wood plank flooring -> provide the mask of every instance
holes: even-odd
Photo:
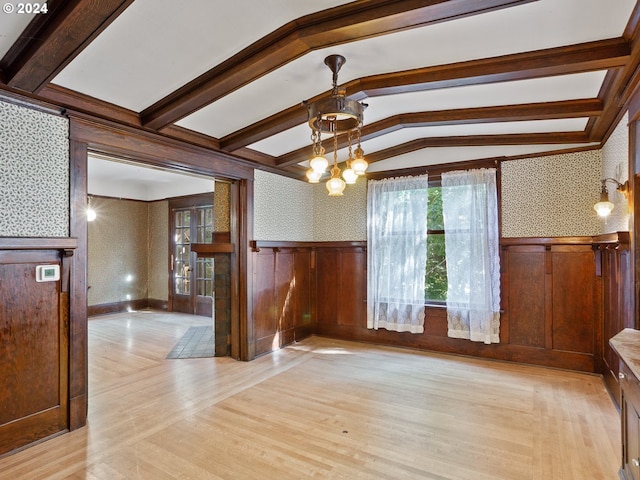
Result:
[[[164,358],[188,327],[207,324],[206,318],[160,313],[141,312],[95,317],[89,321],[89,411],[88,426],[0,459],[0,479],[69,479],[102,480],[135,479],[288,479],[579,480],[616,479],[620,455],[620,419],[599,377],[549,369],[336,341],[314,337],[249,363],[220,358],[168,360]]]

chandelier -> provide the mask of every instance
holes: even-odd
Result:
[[[329,165],[322,143],[321,134],[330,134],[333,138],[333,166],[330,171],[330,179],[325,183],[330,196],[341,196],[347,184],[354,184],[359,176],[364,175],[368,165],[364,157],[364,153],[360,144],[364,110],[368,105],[345,97],[347,91],[338,89],[337,83],[339,70],[346,61],[345,57],[338,55],[330,55],[323,61],[333,73],[333,82],[331,96],[310,103],[306,101],[302,102],[308,109],[308,123],[312,131],[311,137],[313,152],[306,175],[309,183],[318,183]],[[346,134],[348,141],[348,155],[344,172],[339,169],[337,158],[339,134]],[[353,151],[354,139],[357,146]]]

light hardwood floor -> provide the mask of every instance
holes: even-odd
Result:
[[[262,479],[326,479],[577,480],[616,479],[620,455],[620,431],[618,415],[599,377],[549,369],[344,342],[314,337],[246,364],[226,358],[166,360],[165,356],[189,326],[203,324],[203,318],[159,313],[140,312],[99,317],[89,320],[89,417],[87,427],[52,439],[0,460],[0,479]]]

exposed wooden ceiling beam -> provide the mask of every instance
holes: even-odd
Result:
[[[591,138],[604,142],[611,134],[618,124],[628,107],[630,98],[640,83],[640,41],[639,37],[640,27],[640,3],[638,1],[625,30],[624,36],[632,47],[630,57],[623,68],[612,69],[608,72],[598,97],[603,101],[605,108],[602,115],[592,119],[587,126],[586,130]]]
[[[588,139],[584,132],[560,132],[556,133],[511,134],[501,135],[483,135],[448,137],[435,137],[418,139],[364,156],[370,164],[396,156],[427,148],[445,147],[474,146],[509,145],[564,144],[587,143]]]
[[[361,140],[363,141],[404,128],[477,123],[506,122],[534,120],[589,117],[600,115],[603,109],[602,101],[596,99],[586,99],[530,104],[498,106],[399,114],[365,126],[362,130]],[[281,167],[299,163],[307,159],[311,148],[306,146],[277,158],[276,164]],[[341,135],[338,140],[338,148],[343,148],[349,145],[347,135]],[[323,142],[324,148],[328,150],[332,148],[332,139],[328,139]],[[483,136],[488,138],[493,136]]]
[[[143,111],[141,117],[143,126],[157,130],[171,124],[270,72],[311,51],[356,40],[390,33],[527,3],[537,0],[487,0],[471,2],[467,0],[364,0],[308,15],[288,23],[202,75]]]
[[[559,75],[588,72],[623,66],[630,59],[631,47],[622,37],[600,41],[491,58],[418,69],[357,79],[344,85],[350,98],[364,100],[368,97],[452,87],[457,86],[536,78],[552,75]],[[221,148],[231,152],[303,123],[308,119],[306,109],[300,103],[270,117],[224,137],[220,142]],[[310,100],[314,101],[329,94],[325,92]]]
[[[134,0],[78,0],[72,1],[54,0],[47,3],[49,13],[36,15],[23,34],[20,40],[14,44],[0,62],[0,68],[4,73],[4,80],[8,86],[35,94],[52,79],[122,12],[131,4]]]

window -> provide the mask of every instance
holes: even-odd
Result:
[[[498,208],[495,168],[445,172],[440,175],[440,184],[428,183],[428,176],[395,178],[369,181],[367,199],[367,327],[375,329],[381,328],[418,333],[424,332],[424,306],[431,304],[447,305],[448,336],[490,343],[499,342],[499,318],[500,290]]]
[[[367,193],[367,270],[368,274],[367,291],[367,326],[373,329],[384,328],[388,330],[422,333],[424,321],[425,276],[427,247],[427,214],[428,184],[427,175],[416,177],[395,178],[369,181]]]
[[[428,191],[427,216],[427,259],[425,281],[425,304],[438,304],[442,305],[446,302],[447,290],[447,280],[445,246],[445,236],[442,209],[442,188],[439,186],[432,186],[431,181]]]

